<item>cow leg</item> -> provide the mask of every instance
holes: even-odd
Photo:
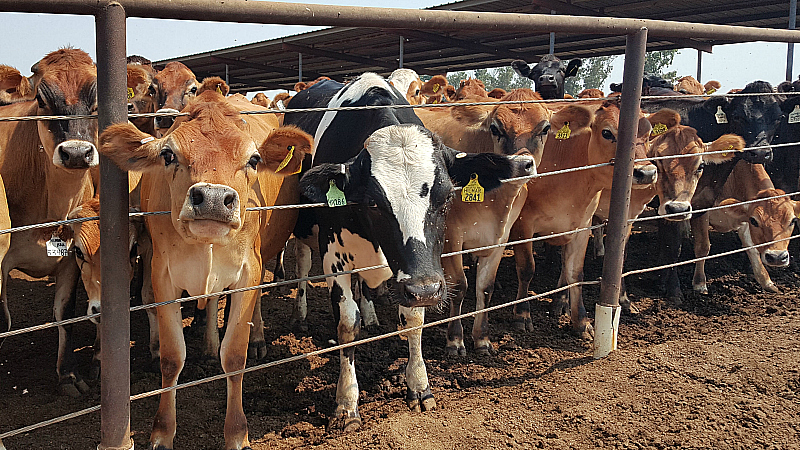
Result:
[[[308,325],[306,321],[307,313],[307,291],[309,286],[307,281],[300,281],[298,284],[296,300],[289,325],[293,328],[297,328],[301,331],[308,331]],[[295,253],[297,272],[297,276],[300,278],[308,277],[312,265],[311,250],[309,246],[295,238]]]
[[[157,307],[160,344],[160,366],[162,377],[162,388],[175,386],[179,375],[182,370],[186,356],[186,348],[183,333],[181,309],[180,304],[173,303]],[[173,448],[173,442],[176,431],[176,391],[172,390],[160,394],[159,406],[155,415],[150,440],[150,448],[154,450],[168,450]],[[153,283],[154,298],[160,302],[180,298],[181,290],[162,280],[161,283]]]
[[[502,258],[503,251],[502,247],[492,250],[488,257],[478,257],[476,273],[476,311],[486,308],[489,304],[494,290],[494,283],[498,267]],[[494,354],[495,352],[489,337],[489,328],[488,313],[482,312],[475,316],[472,332],[474,347],[476,353],[486,355]]]
[[[625,280],[625,276],[620,279],[620,286],[619,303],[622,309],[622,312],[626,314],[638,314],[640,311],[631,301],[627,295]],[[623,245],[623,268],[627,257],[627,247],[631,232],[631,226],[629,223]]]
[[[750,261],[754,276],[762,288],[766,291],[778,293],[779,290],[772,281],[764,265],[763,265],[759,251],[754,248],[746,250],[747,255]],[[746,224],[737,231],[744,247],[754,246],[749,230],[749,225]]]
[[[249,334],[249,340],[247,354],[247,358],[252,359],[261,360],[266,357],[267,351],[267,346],[264,335],[264,323],[262,313],[262,295],[260,290],[256,290],[255,301]]]
[[[249,323],[254,314],[254,306],[258,297],[259,290],[231,294],[231,310],[225,335],[220,350],[220,357],[224,373],[245,369],[250,328]],[[227,377],[227,402],[224,432],[226,449],[242,449],[249,446],[247,421],[243,410],[242,399],[242,390],[243,374]],[[251,285],[258,283],[259,271],[254,271],[256,276],[244,276],[242,280]]]
[[[698,218],[691,218],[691,227],[694,238],[694,254],[696,258],[708,256],[710,251],[709,224],[708,214],[704,214]],[[693,282],[693,291],[703,294],[708,294],[707,281],[704,269],[705,263],[705,259],[695,263]]]
[[[76,371],[76,359],[74,353],[74,346],[72,334],[72,325],[58,326],[59,343],[56,370],[59,377],[59,384],[61,393],[74,397],[79,397],[84,393],[88,392],[89,388]],[[71,258],[63,258],[59,263],[55,271],[56,283],[56,292],[54,302],[54,315],[56,322],[75,316],[76,292],[77,285],[80,274],[78,267]]]
[[[374,303],[370,297],[370,292],[368,287],[364,281],[363,282],[360,276],[356,278],[356,285],[358,289],[358,294],[362,320],[364,328],[370,328],[379,327],[380,325],[377,315],[375,311]]]
[[[203,345],[203,359],[208,362],[215,361],[219,358],[219,350],[220,346],[218,324],[218,317],[219,297],[213,297],[198,301],[198,309],[205,311],[205,323]],[[206,304],[202,307],[202,303]]]
[[[358,410],[358,397],[359,393],[355,367],[355,347],[340,349],[340,373],[337,385],[336,401],[337,406],[330,424],[331,428],[340,428],[347,432],[355,430],[361,426],[361,420]],[[328,277],[328,283],[331,300],[338,317],[338,343],[343,344],[353,342],[359,334],[361,325],[360,311],[351,291],[351,275],[340,275],[335,277]],[[327,262],[322,267],[330,267],[331,263]]]
[[[605,252],[604,241],[604,232],[603,227],[592,229],[594,252],[596,257],[604,257]],[[593,217],[593,225],[600,223],[595,217]],[[594,223],[596,221],[598,223]]]
[[[4,260],[1,266],[2,268],[2,285],[0,288],[0,301],[2,302],[3,310],[3,315],[5,319],[6,323],[6,327],[5,331],[11,331],[12,321],[8,305],[7,296],[7,286],[8,274],[12,268],[8,265],[6,261]]]
[[[409,353],[408,363],[406,367],[407,401],[409,408],[413,411],[417,412],[433,410],[437,405],[431,392],[421,346],[422,328],[405,333],[408,341]],[[425,308],[419,307],[411,308],[399,306],[399,315],[401,326],[405,328],[420,326],[424,324]]]
[[[517,300],[525,298],[529,296],[528,290],[534,274],[535,266],[533,255],[532,243],[528,242],[523,244],[514,245],[514,251],[518,281],[518,290],[516,298]],[[533,331],[533,327],[530,312],[530,307],[529,302],[525,301],[514,305],[513,311],[514,317],[512,320],[513,327],[521,331]],[[533,236],[533,230],[531,226],[519,219],[512,228],[509,240],[512,241],[528,239]]]
[[[563,265],[562,270],[565,286],[576,282],[583,281],[583,269],[586,250],[588,243],[589,235],[589,231],[582,231],[575,234],[570,242],[562,247],[563,253]],[[587,316],[584,304],[582,298],[582,286],[574,286],[569,289],[570,316],[573,332],[585,339],[592,339],[594,335],[594,330]]]
[[[151,304],[155,302],[152,281],[152,268],[151,264],[152,256],[152,245],[148,237],[144,243],[141,238],[138,244],[141,254],[140,260],[142,265],[142,280],[141,295],[143,304]],[[159,340],[159,328],[157,316],[157,308],[148,308],[146,310],[149,326],[149,348],[151,356],[151,362],[153,366],[157,367],[160,359]]]
[[[275,266],[273,272],[273,282],[278,282],[286,280],[286,275],[284,261],[284,256],[288,246],[288,239],[282,250],[280,250],[276,256],[276,261]],[[283,285],[274,288],[275,292],[284,295],[288,293],[288,285]],[[262,275],[262,281],[264,278]]]
[[[450,313],[450,317],[454,317],[460,315],[462,310],[463,299],[467,290],[468,282],[463,269],[463,259],[461,253],[447,258],[442,258],[442,264],[446,282],[449,287]],[[466,351],[464,343],[463,327],[460,319],[448,322],[446,353],[449,356],[466,356]]]
[[[98,380],[99,378],[101,366],[101,333],[99,324],[97,324],[95,328],[96,328],[96,335],[95,340],[93,344],[93,355],[91,364],[89,369],[88,378],[92,380]]]
[[[660,246],[660,258],[661,264],[670,264],[678,262],[681,253],[682,237],[680,230],[680,222],[671,221],[660,219],[658,227],[658,239]],[[677,268],[673,268],[663,269],[661,273],[661,282],[664,295],[669,299],[674,301],[678,304],[682,303],[683,297],[677,272]]]

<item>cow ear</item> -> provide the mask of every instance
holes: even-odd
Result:
[[[726,214],[738,222],[746,222],[749,217],[749,211],[746,205],[740,205],[738,200],[733,198],[729,198],[720,202],[719,206],[735,205],[725,208]]]
[[[555,133],[562,129],[566,124],[572,133],[580,129],[586,128],[591,124],[593,117],[593,112],[584,106],[575,104],[571,104],[554,113],[551,119],[551,133]]]
[[[421,94],[427,97],[442,94],[442,91],[448,86],[448,82],[446,78],[442,75],[434,75],[431,79],[424,83],[420,90]]]
[[[490,153],[470,153],[458,152],[448,147],[444,147],[443,154],[448,173],[454,185],[460,187],[465,186],[476,174],[479,183],[487,193],[501,185],[501,180],[515,176],[514,167],[512,163],[512,157]]]
[[[519,76],[527,78],[530,73],[530,68],[528,64],[523,60],[515,60],[511,62],[511,66],[514,70]]]
[[[583,62],[579,59],[573,59],[569,61],[565,74],[565,77],[569,77],[576,76],[578,72],[578,70],[581,66]]]
[[[4,65],[0,65],[0,91],[8,92],[13,90],[20,98],[29,99],[33,99],[31,82],[16,69],[12,67]]]
[[[790,200],[792,203],[795,216],[796,217],[800,217],[800,201],[794,201]]]
[[[313,143],[313,138],[307,133],[295,126],[283,126],[273,130],[261,145],[259,149],[263,164],[267,169],[280,175],[286,176],[295,174],[299,172],[306,154],[311,154]]]
[[[729,101],[726,97],[711,97],[702,104],[703,109],[709,114],[716,114],[718,107],[726,107]],[[711,123],[716,123],[715,121]]]
[[[722,153],[703,155],[704,162],[715,164],[720,164],[733,159],[738,151],[744,149],[746,145],[744,139],[737,135],[731,134],[725,134],[713,142],[705,144],[707,152],[714,152],[728,150],[732,151]]]
[[[161,149],[162,139],[156,139],[150,135],[139,130],[129,122],[112,125],[105,129],[99,138],[100,144],[99,152],[110,159],[123,170],[130,171],[141,171],[164,165],[159,157]]]
[[[648,139],[652,130],[652,126],[649,120],[644,117],[640,117],[638,124],[637,133],[637,137],[641,139]]]
[[[343,164],[326,163],[316,166],[305,172],[300,181],[299,187],[302,197],[313,203],[328,203],[328,194],[333,184],[337,190],[342,192],[346,200],[350,202],[362,203],[364,199],[365,187],[364,182],[368,177],[363,174],[368,170],[369,163],[364,156],[363,149],[361,154]]]

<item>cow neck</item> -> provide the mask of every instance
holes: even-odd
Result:
[[[740,159],[738,157],[732,160],[724,162],[720,164],[710,164],[706,165],[700,178],[694,196],[692,197],[691,204],[693,209],[705,209],[713,206],[715,199],[719,197],[727,180]]]
[[[10,213],[14,226],[18,226],[49,221],[64,220],[72,210],[93,196],[94,191],[89,170],[66,170],[55,166],[50,156],[44,151],[39,138],[37,122],[14,122],[0,126],[0,130],[6,130],[0,138],[0,148],[4,149],[1,173],[6,187]],[[10,106],[0,114],[5,116],[18,115],[36,115],[38,109],[35,101]]]
[[[762,164],[751,164],[745,161],[738,161],[727,180],[721,196],[716,200],[720,201],[726,198],[731,197],[741,201],[755,199],[760,191],[775,188]]]

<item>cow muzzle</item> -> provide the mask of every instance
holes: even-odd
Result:
[[[518,151],[516,155],[512,157],[512,163],[514,166],[514,177],[524,177],[538,174],[537,171],[536,163],[534,158],[527,149]],[[527,182],[529,180],[522,180],[523,182]]]
[[[634,166],[633,173],[633,185],[651,185],[657,181],[657,176],[658,172],[656,166],[651,164],[635,167]]]
[[[89,299],[87,311],[87,315],[97,314],[101,312],[101,304],[100,300],[94,299]],[[101,321],[101,317],[99,316],[89,319],[94,323],[99,325]]]
[[[195,235],[203,237],[220,237],[226,235],[230,230],[239,228],[241,221],[239,209],[239,197],[237,191],[230,187],[225,185],[205,183],[197,183],[189,188],[180,215],[180,220],[188,222],[189,230]]]
[[[87,169],[98,165],[99,161],[99,157],[95,145],[90,142],[82,140],[68,140],[58,144],[55,148],[53,155],[53,163],[58,166],[68,169]]]
[[[763,263],[768,266],[773,267],[785,267],[789,265],[790,260],[790,256],[788,251],[784,250],[768,250],[763,253],[762,258]]]
[[[164,133],[168,129],[174,124],[175,120],[175,116],[158,116],[154,117],[154,124],[156,129],[163,129]],[[159,109],[156,113],[167,113],[176,114],[180,112],[175,109],[169,108],[165,108],[163,109]]]
[[[773,159],[772,147],[769,147],[770,143],[765,132],[761,131],[756,137],[753,143],[748,145],[748,147],[764,147],[762,148],[755,148],[742,152],[742,159],[752,164],[765,164]]]
[[[690,202],[676,201],[669,201],[662,204],[659,209],[659,215],[674,214],[684,214],[665,218],[666,220],[675,221],[682,221],[691,218],[691,214],[692,208]]]
[[[402,294],[400,300],[400,304],[405,307],[425,307],[438,306],[446,296],[444,280],[440,278],[432,280],[424,280],[420,282],[401,282],[401,289]]]

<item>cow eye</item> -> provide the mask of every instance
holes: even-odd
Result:
[[[251,167],[251,168],[256,169],[258,165],[262,160],[261,156],[259,154],[255,154],[250,157],[250,158],[247,164]]]
[[[85,260],[85,257],[82,251],[78,246],[74,247],[75,256],[79,259],[81,260]]]
[[[550,130],[551,126],[549,124],[545,126],[541,132],[540,135],[547,135],[547,134]]]
[[[45,103],[40,94],[37,94],[35,98],[37,100],[38,106],[38,107],[43,109],[47,107],[46,103]]]
[[[154,86],[150,85],[148,89],[148,95],[153,96],[155,96],[156,91],[154,87]]]
[[[492,134],[493,135],[499,138],[503,136],[503,134],[499,127],[493,123],[490,126],[490,131]]]
[[[701,173],[705,167],[705,163],[701,163],[698,167],[697,169],[697,173]]]
[[[750,224],[754,226],[755,227],[759,227],[759,225],[755,218],[751,217],[749,219]]]
[[[176,162],[176,157],[174,153],[171,148],[167,147],[164,147],[161,152],[160,155],[164,160],[165,166],[168,166],[173,163]]]
[[[198,89],[197,86],[193,86],[190,90],[189,92],[194,95],[194,93],[195,95]]]
[[[601,134],[603,138],[612,142],[612,143],[616,142],[616,138],[615,137],[611,131],[607,129],[603,129]]]

